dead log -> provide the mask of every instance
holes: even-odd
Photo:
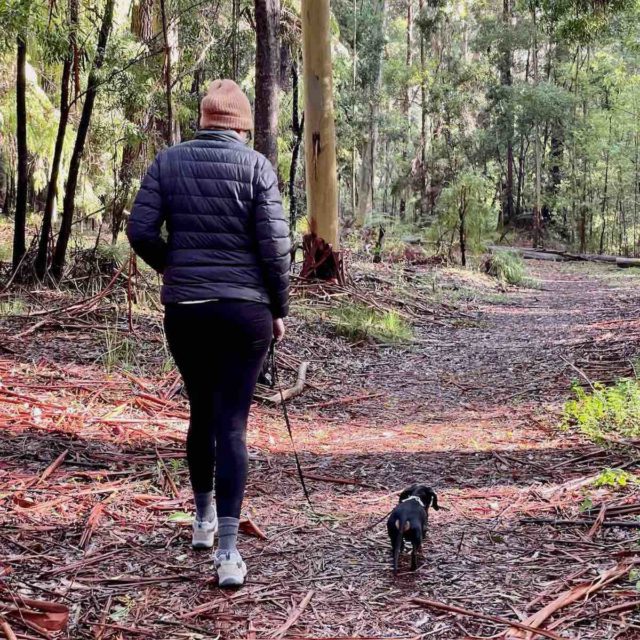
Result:
[[[298,376],[295,385],[287,389],[280,391],[280,390],[271,396],[265,398],[265,400],[274,404],[278,405],[287,400],[301,394],[304,389],[306,381],[306,376],[309,365],[309,361],[303,361],[300,365],[298,372]]]
[[[620,268],[625,268],[640,267],[640,258],[631,258],[617,257],[616,260],[616,265]]]
[[[563,262],[570,261],[575,259],[562,254],[538,251],[523,251],[521,254],[524,259],[528,259],[559,262]]]
[[[507,251],[519,254],[525,259],[531,259],[547,261],[578,261],[597,262],[615,264],[621,268],[640,267],[640,258],[629,258],[603,254],[573,253],[568,251],[551,249],[537,250],[525,247],[516,247],[491,245],[487,248],[490,252],[503,251]]]

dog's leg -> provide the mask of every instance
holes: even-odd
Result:
[[[419,546],[415,544],[412,546],[411,557],[411,570],[413,571],[417,570],[418,566],[418,558],[417,553],[418,555]]]
[[[399,558],[402,546],[402,534],[393,526],[388,526],[388,532],[391,543],[391,551],[392,563],[394,575],[398,573]]]

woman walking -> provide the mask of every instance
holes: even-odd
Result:
[[[283,319],[288,313],[289,263],[290,240],[274,170],[266,158],[245,145],[253,125],[250,103],[236,83],[230,80],[213,81],[201,103],[200,128],[194,139],[162,151],[148,170],[135,201],[127,231],[131,245],[140,257],[163,276],[161,300],[165,306],[165,329],[169,347],[183,378],[190,402],[190,422],[187,437],[187,457],[196,510],[192,542],[194,548],[212,548],[218,532],[218,547],[214,555],[220,587],[243,585],[247,569],[236,546],[239,521],[248,468],[246,428],[254,388],[272,339],[281,340],[284,335]],[[164,222],[167,230],[166,241],[160,232]]]

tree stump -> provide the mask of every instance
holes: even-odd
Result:
[[[302,278],[325,280],[326,281],[335,281],[343,285],[345,280],[342,257],[340,253],[333,250],[333,246],[312,232],[303,237],[303,263],[301,273]]]

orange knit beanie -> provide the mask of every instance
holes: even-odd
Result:
[[[210,83],[207,93],[202,99],[201,104],[200,129],[230,129],[242,131],[253,131],[253,120],[250,103],[247,97],[233,80],[227,79],[217,79]]]

